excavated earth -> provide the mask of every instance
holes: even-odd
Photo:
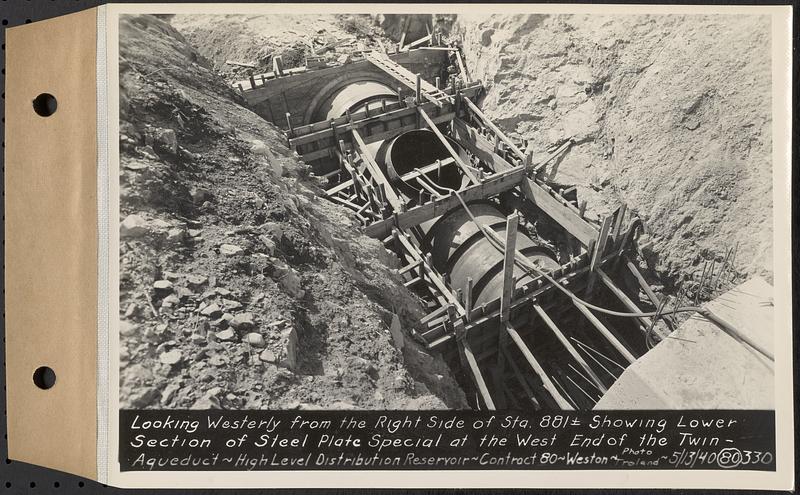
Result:
[[[466,407],[465,397],[444,363],[428,355],[408,334],[424,312],[390,268],[397,261],[379,242],[360,234],[356,222],[345,210],[320,198],[321,191],[305,164],[285,146],[285,138],[276,128],[246,108],[205,57],[201,56],[169,23],[169,18],[131,16],[120,19],[121,276],[120,383],[122,408],[224,408],[429,409]]]
[[[646,253],[648,263],[671,285],[692,272],[699,278],[705,260],[722,259],[728,249],[738,245],[735,267],[742,279],[757,274],[772,280],[772,158],[770,21],[768,16],[640,15],[495,15],[457,18],[452,34],[462,38],[466,63],[473,78],[482,80],[488,89],[481,106],[490,117],[511,134],[528,139],[537,160],[547,156],[546,149],[572,137],[575,143],[561,159],[548,166],[546,174],[557,183],[577,186],[578,196],[588,201],[590,215],[608,215],[623,201],[644,220],[653,245]]]
[[[403,16],[179,16],[125,18],[121,23],[122,349],[121,386],[123,407],[336,408],[465,408],[465,397],[443,362],[424,353],[409,334],[423,312],[390,269],[396,261],[379,243],[360,234],[357,223],[346,211],[323,200],[307,166],[286,147],[282,133],[246,108],[228,84],[250,72],[271,71],[273,56],[280,55],[286,68],[300,65],[309,54],[340,62],[351,50],[399,41]],[[671,290],[686,276],[699,278],[705,260],[721,260],[727,249],[737,245],[735,271],[739,277],[772,276],[772,213],[770,19],[756,16],[436,15],[430,25],[449,42],[459,42],[471,78],[482,80],[488,90],[480,103],[486,113],[509,134],[528,140],[536,162],[548,156],[548,150],[570,138],[574,144],[545,170],[556,184],[575,185],[591,216],[608,215],[622,202],[645,221],[650,246],[643,250],[652,273]],[[428,18],[410,22],[420,32]]]

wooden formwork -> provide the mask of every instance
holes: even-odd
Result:
[[[308,162],[333,157],[338,166],[323,175],[329,182],[327,198],[353,211],[363,224],[365,234],[381,240],[404,264],[396,271],[407,287],[417,293],[429,309],[415,335],[430,349],[441,352],[459,364],[480,398],[478,404],[489,409],[521,406],[571,408],[585,407],[605,391],[613,374],[600,378],[606,367],[593,364],[592,343],[571,342],[571,331],[564,331],[556,321],[566,309],[572,319],[594,332],[586,335],[600,343],[596,353],[614,355],[614,366],[627,366],[641,353],[626,343],[607,315],[599,317],[582,303],[564,296],[563,286],[588,297],[600,290],[630,312],[640,312],[636,302],[614,280],[619,267],[636,272],[635,265],[623,259],[642,224],[622,206],[612,215],[597,222],[584,217],[585,207],[536,175],[543,165],[532,163],[531,155],[524,152],[525,144],[509,138],[473,103],[483,89],[479,82],[460,86],[456,81],[432,95],[417,79],[416,99],[385,103],[379,111],[350,114],[334,120],[293,128],[286,135],[290,146]],[[419,226],[476,200],[492,201],[509,212],[505,238],[494,239],[505,248],[503,296],[475,308],[469,283],[465,289],[452,289],[446,275],[436,271]],[[402,179],[447,167],[456,167],[468,179],[458,191],[447,192],[423,186],[411,207],[369,151],[368,144],[392,138],[407,131],[425,128],[432,130],[452,156],[421,167]],[[542,221],[560,232],[568,247],[569,257],[548,274],[536,274],[517,281],[511,273],[521,254],[514,249],[518,219]],[[535,333],[548,332],[551,347],[566,356],[565,367],[554,366],[536,345]],[[652,330],[652,319],[623,319],[628,328],[632,322],[638,332]],[[468,153],[469,163],[452,148],[451,139]],[[485,230],[486,236],[498,236],[492,229]]]

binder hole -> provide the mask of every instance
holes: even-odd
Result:
[[[48,93],[42,93],[33,100],[33,107],[35,112],[42,117],[48,117],[55,113],[57,109],[57,101],[55,97]]]
[[[56,379],[56,374],[50,367],[43,366],[36,369],[33,375],[33,380],[35,385],[41,389],[46,390],[51,388],[55,385]]]

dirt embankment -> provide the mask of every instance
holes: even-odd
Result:
[[[465,59],[474,79],[482,79],[489,89],[482,106],[488,115],[512,134],[527,138],[542,158],[547,147],[571,136],[578,144],[546,172],[557,182],[577,185],[579,196],[589,201],[590,213],[607,214],[624,201],[645,220],[654,241],[649,263],[670,281],[680,274],[702,269],[702,259],[723,255],[728,247],[739,244],[736,268],[744,274],[772,275],[772,210],[770,28],[769,17],[743,16],[665,16],[499,15],[476,18],[458,17],[454,33],[464,36]]]
[[[288,148],[280,131],[238,103],[237,97],[172,26],[153,16],[129,16],[120,20],[121,146],[121,403],[122,407],[209,408],[358,408],[421,409],[466,406],[464,396],[444,364],[423,353],[406,331],[417,322],[423,311],[388,267],[394,258],[376,241],[359,234],[355,221],[342,209],[322,199],[306,167]]]
[[[241,62],[255,66],[252,70],[256,73],[272,71],[273,56],[281,56],[285,68],[302,66],[307,56],[317,56],[329,61],[335,61],[340,57],[358,48],[359,43],[366,47],[375,47],[384,34],[382,29],[369,15],[293,15],[289,14],[273,15],[176,15],[169,21],[188,41],[200,53],[211,60],[216,68],[234,78],[242,76],[248,69],[233,65],[226,65],[227,61]]]

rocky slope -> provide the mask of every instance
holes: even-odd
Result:
[[[166,20],[151,16],[126,16],[120,21],[121,144],[121,316],[121,406],[141,408],[363,408],[416,409],[465,407],[465,397],[443,363],[423,353],[407,332],[421,316],[421,309],[390,269],[394,259],[379,243],[360,234],[353,219],[342,209],[323,200],[306,166],[288,149],[279,131],[240,104],[228,85]]]
[[[255,73],[271,71],[273,56],[280,56],[286,69],[302,65],[307,56],[319,56],[331,61],[357,48],[359,43],[365,46],[376,46],[377,40],[381,38],[382,30],[369,16],[363,15],[237,15],[175,15],[169,21],[187,39],[189,43],[214,64],[215,68],[236,78],[248,70],[241,67],[226,64],[227,60],[255,65]]]
[[[489,89],[482,106],[488,115],[512,134],[527,138],[541,157],[547,147],[571,136],[578,143],[546,172],[559,183],[577,184],[579,196],[589,200],[590,213],[608,214],[623,200],[645,220],[654,241],[648,261],[669,281],[684,273],[702,269],[702,260],[723,256],[727,248],[739,244],[736,267],[742,273],[772,276],[772,225],[770,23],[768,16],[699,16],[500,15],[458,18],[453,33],[463,37],[467,65],[474,79],[482,79]]]

